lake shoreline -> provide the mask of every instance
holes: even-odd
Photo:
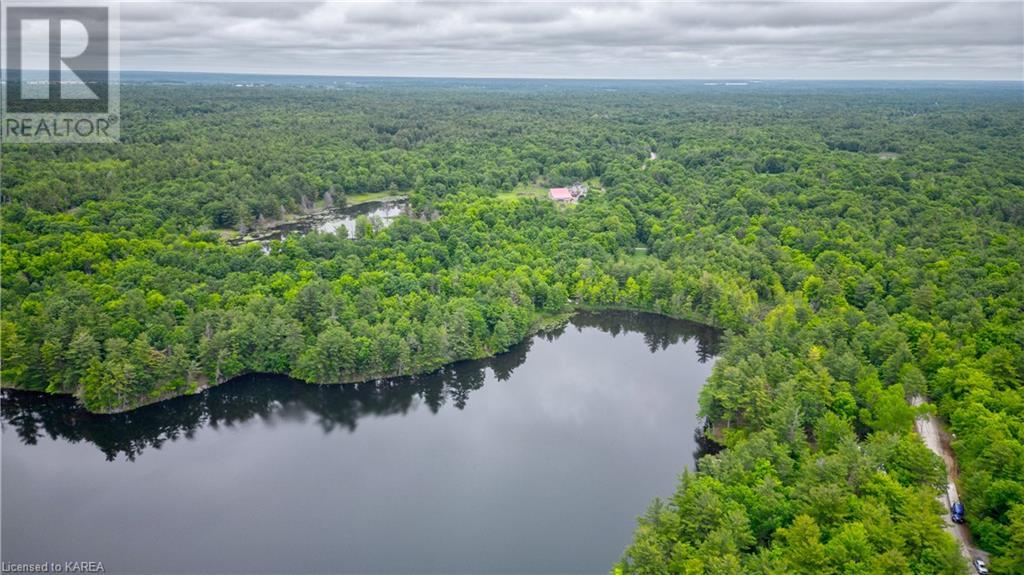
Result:
[[[453,363],[431,374],[344,385],[311,385],[290,378],[255,375],[127,413],[93,415],[71,397],[5,390],[2,409],[5,481],[11,505],[4,505],[4,524],[18,525],[20,537],[4,536],[5,556],[30,558],[46,551],[65,556],[86,548],[117,561],[110,569],[127,572],[188,572],[197,560],[214,572],[274,570],[285,574],[293,563],[328,573],[339,564],[360,572],[409,572],[424,565],[432,572],[489,572],[497,552],[502,566],[521,573],[594,572],[615,561],[632,538],[635,521],[654,495],[670,496],[682,467],[693,470],[709,449],[700,438],[699,395],[715,363],[717,335],[697,325],[647,313],[614,311],[576,314],[569,324],[550,317],[545,330],[491,358]],[[242,543],[225,546],[216,533],[242,533]],[[195,508],[220,519],[195,525]],[[576,538],[568,546],[552,536],[569,533]],[[75,473],[53,473],[51,460]],[[480,516],[504,518],[483,528]],[[215,489],[195,489],[200,478]],[[173,535],[175,550],[161,543]],[[161,522],[143,520],[160,512]]]
[[[404,377],[430,375],[450,366],[464,362],[494,358],[508,352],[514,347],[541,333],[562,328],[581,314],[625,313],[636,314],[647,314],[676,321],[691,323],[706,329],[717,331],[720,336],[724,334],[724,330],[710,322],[643,309],[620,306],[591,306],[579,305],[572,310],[558,314],[542,315],[536,320],[531,330],[519,341],[508,348],[480,356],[456,359],[433,369],[407,373],[356,374],[342,381],[326,383],[313,382],[300,379],[286,373],[258,372],[246,372],[237,374],[216,383],[207,383],[196,386],[191,390],[183,393],[171,393],[139,401],[120,409],[101,411],[89,410],[75,392],[50,392],[0,384],[0,388],[35,393],[46,396],[73,397],[82,408],[94,415],[118,415],[183,397],[195,396],[213,388],[256,375],[284,377],[298,381],[310,386],[327,386],[354,385]]]

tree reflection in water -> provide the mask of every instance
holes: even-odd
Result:
[[[447,405],[461,410],[466,406],[471,392],[484,386],[489,368],[497,381],[506,381],[525,360],[533,342],[532,338],[493,358],[451,364],[432,374],[386,379],[350,385],[314,385],[275,375],[246,375],[195,395],[176,398],[121,414],[103,415],[89,413],[70,396],[51,396],[35,392],[3,389],[0,413],[4,427],[12,426],[23,443],[33,445],[44,435],[73,442],[86,441],[94,444],[112,461],[122,454],[131,462],[148,448],[158,449],[166,442],[192,437],[201,427],[232,427],[254,419],[305,420],[313,416],[326,434],[342,429],[354,431],[360,418],[367,416],[401,415],[423,404],[435,414]],[[568,325],[536,335],[553,342],[567,329],[596,328],[615,337],[621,333],[640,332],[651,352],[682,342],[697,340],[698,359],[702,364],[716,355],[720,344],[720,332],[708,326],[647,314],[631,312],[585,312],[575,315]],[[714,449],[697,429],[700,454]]]

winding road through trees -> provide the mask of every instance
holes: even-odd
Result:
[[[979,557],[988,562],[988,554],[974,546],[970,533],[966,525],[954,523],[948,511],[953,502],[960,500],[957,487],[958,467],[950,446],[949,439],[935,415],[929,413],[918,416],[915,421],[915,427],[918,434],[929,449],[942,458],[945,464],[947,476],[947,485],[945,497],[939,496],[940,502],[948,512],[944,514],[945,529],[957,540],[962,554],[973,567],[974,558]],[[924,404],[924,399],[920,396],[914,396],[910,403],[916,407]]]

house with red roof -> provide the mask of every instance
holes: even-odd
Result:
[[[568,187],[554,188],[549,188],[549,199],[561,202],[576,202],[580,198],[586,195],[588,190],[587,186],[581,183],[577,182]]]
[[[561,187],[559,188],[549,188],[549,198],[556,201],[572,201],[573,198],[568,188]]]

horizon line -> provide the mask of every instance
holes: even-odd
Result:
[[[845,78],[839,77],[805,78],[790,77],[786,78],[741,76],[719,77],[683,77],[669,78],[647,77],[602,77],[598,76],[574,77],[546,76],[484,76],[389,74],[364,74],[269,72],[233,71],[135,69],[123,69],[113,72],[117,75],[125,73],[189,74],[209,75],[266,76],[301,78],[350,78],[428,80],[492,80],[549,81],[670,82],[724,82],[737,81],[761,83],[768,82],[892,82],[896,83],[935,82],[976,83],[1024,83],[1024,77],[1013,79],[980,79],[958,78],[914,78],[910,79],[879,77],[873,78]],[[45,69],[22,69],[21,72],[50,72]],[[11,70],[0,66],[0,71],[5,79]]]
[[[602,77],[598,76],[576,77],[542,76],[491,76],[427,75],[401,74],[397,75],[377,74],[300,73],[286,72],[233,72],[194,70],[168,70],[124,69],[119,72],[141,72],[175,74],[212,74],[299,77],[338,78],[404,79],[469,80],[543,80],[566,81],[647,81],[654,82],[663,81],[667,82],[678,81],[712,81],[717,82],[736,81],[759,82],[808,82],[825,81],[872,82],[959,82],[963,83],[1008,82],[1024,83],[1024,77],[1015,79],[982,79],[934,78],[901,79],[878,77],[880,78],[778,78],[743,76],[717,77],[687,77],[667,78],[645,77]]]

